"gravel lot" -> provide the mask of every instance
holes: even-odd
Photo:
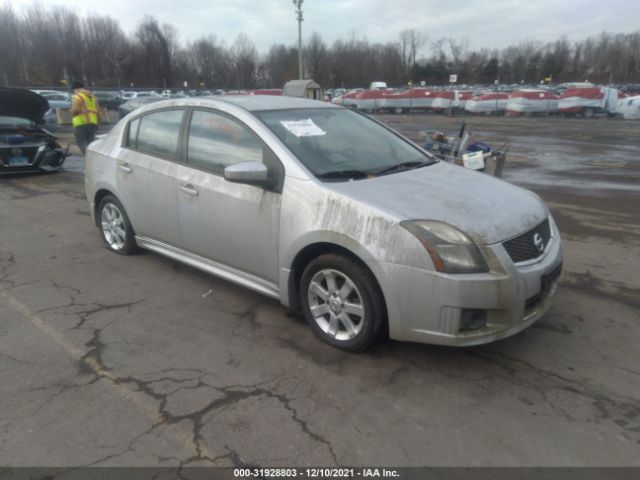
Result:
[[[537,191],[549,204],[563,234],[565,250],[564,275],[552,309],[540,322],[515,337],[487,346],[463,350],[385,341],[368,354],[352,355],[328,347],[315,338],[298,314],[284,310],[277,302],[154,254],[120,257],[105,250],[89,215],[83,188],[82,159],[72,157],[63,173],[0,178],[0,461],[0,465],[25,466],[131,465],[261,465],[516,466],[640,466],[640,368],[638,364],[640,321],[640,130],[637,123],[612,120],[465,118],[478,138],[496,144],[510,137],[514,143],[504,178]],[[380,115],[381,119],[422,143],[422,131],[437,128],[454,134],[463,118],[429,115]]]

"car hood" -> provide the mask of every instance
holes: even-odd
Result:
[[[42,123],[44,115],[49,108],[49,104],[45,98],[31,91],[22,89],[6,88],[0,88],[0,116],[9,116],[27,119],[37,124]]]
[[[431,220],[445,222],[465,232],[476,244],[492,244],[517,236],[543,221],[548,215],[548,208],[536,194],[491,176],[446,163],[440,162],[433,165],[417,169],[370,179],[336,183],[324,183],[326,187],[352,199],[391,213],[400,219]]]

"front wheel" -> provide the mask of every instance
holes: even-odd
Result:
[[[124,209],[121,203],[112,195],[107,195],[101,201],[98,208],[98,219],[102,240],[106,247],[111,251],[118,254],[127,255],[134,253],[137,248],[132,227]]]
[[[336,254],[324,254],[313,260],[304,270],[300,284],[300,299],[307,323],[323,341],[341,349],[349,351],[361,351],[371,346],[377,339],[386,320],[386,313],[383,298],[377,283],[369,271],[359,263],[348,257]]]

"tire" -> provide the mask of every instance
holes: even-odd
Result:
[[[357,261],[339,254],[324,254],[309,262],[302,275],[299,288],[300,302],[307,322],[315,333],[325,342],[340,349],[353,352],[362,351],[373,345],[378,338],[386,321],[386,311],[382,294],[375,280],[369,271]]]
[[[137,248],[135,241],[135,234],[124,208],[118,199],[112,195],[106,195],[99,204],[97,212],[97,217],[101,238],[107,249],[115,253],[123,255],[129,255],[136,252]]]
[[[587,118],[593,118],[594,116],[594,111],[592,108],[588,108],[584,110],[584,117]]]

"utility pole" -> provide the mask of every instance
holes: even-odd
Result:
[[[293,4],[297,7],[296,14],[296,18],[298,22],[298,76],[299,80],[303,80],[302,40],[301,33],[301,26],[303,19],[302,5],[304,0],[292,0]]]

